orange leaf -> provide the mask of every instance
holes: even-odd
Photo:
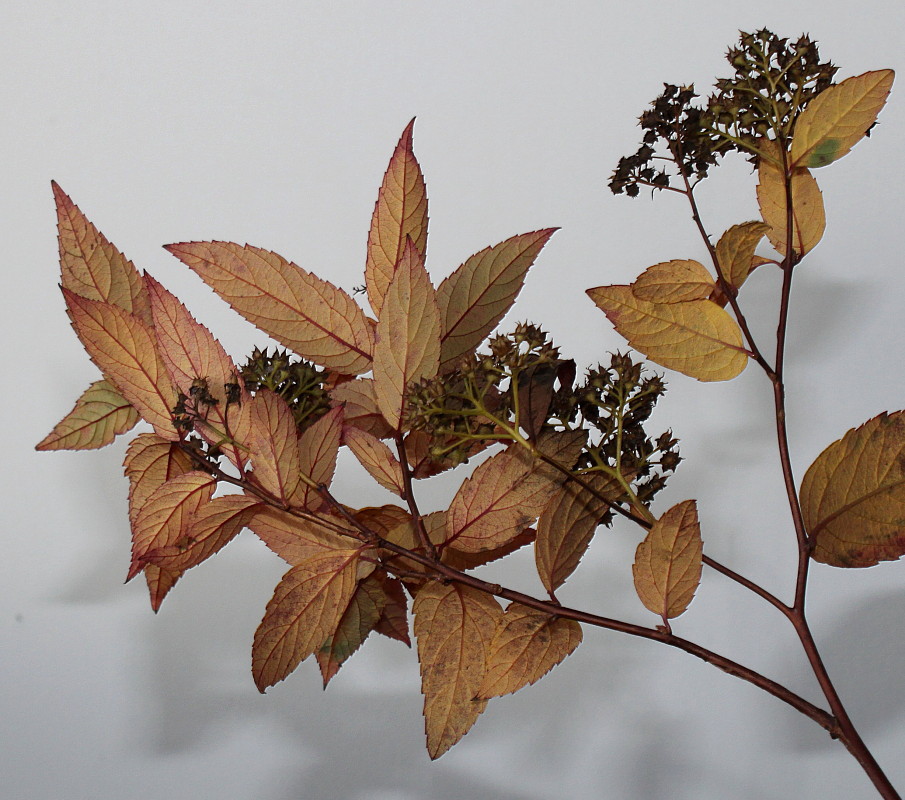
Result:
[[[140,319],[115,305],[78,296],[64,288],[63,290],[73,327],[92,360],[118,391],[155,430],[163,438],[174,440],[179,438],[172,425],[172,411],[177,400],[155,348],[153,330]]]
[[[574,651],[583,639],[580,624],[573,620],[554,617],[512,602],[508,607],[500,620],[489,649],[485,675],[476,697],[484,700],[514,692],[537,681]]]
[[[357,563],[362,549],[348,549],[316,554],[288,571],[277,586],[254,637],[252,652],[252,671],[256,685],[261,692],[285,678],[305,659],[320,648],[336,630],[356,588]]]
[[[63,286],[73,293],[86,298],[116,305],[150,324],[151,317],[140,274],[133,264],[106,239],[62,190],[56,182],[52,182],[57,214],[59,251]]]
[[[351,295],[274,253],[255,247],[224,242],[191,242],[167,245],[166,249],[186,264],[239,313],[257,327],[300,356],[342,374],[357,374],[370,370],[373,339],[371,324]]]
[[[440,321],[435,292],[424,266],[423,257],[409,239],[392,280],[387,287],[376,329],[373,372],[377,405],[385,419],[394,430],[401,430],[404,413],[406,387],[411,382],[435,375],[439,365],[440,343]]]
[[[386,292],[405,249],[407,239],[411,239],[423,260],[426,255],[428,224],[428,205],[425,182],[412,148],[413,119],[402,134],[385,173],[372,217],[368,240],[365,277],[369,301],[375,313],[380,314]]]
[[[392,436],[393,431],[378,411],[374,389],[374,382],[372,378],[359,378],[342,383],[330,390],[330,395],[333,405],[344,405],[344,424],[354,426],[381,439]]]
[[[704,266],[695,260],[673,260],[651,266],[640,275],[632,285],[632,291],[636,298],[654,303],[675,303],[708,298],[713,290],[715,282],[714,278]]]
[[[301,482],[291,502],[313,510],[321,506],[324,501],[315,486],[329,486],[333,479],[342,435],[344,415],[342,406],[331,410],[306,429],[299,438],[300,466],[302,474],[308,477],[312,483]]]
[[[678,616],[686,610],[692,599],[700,581],[702,566],[702,543],[695,500],[688,500],[673,506],[656,521],[646,537],[638,546],[633,567],[633,577],[636,590],[645,607],[662,617],[664,621]]]
[[[182,572],[199,564],[220,550],[246,526],[250,518],[262,505],[255,497],[233,494],[215,498],[200,507],[195,514],[191,523],[177,540],[165,545],[151,549],[144,555],[143,560],[176,572]]]
[[[805,526],[815,546],[812,556],[817,561],[840,567],[869,567],[881,561],[897,559],[905,555],[905,411],[881,414],[847,433],[824,450],[809,468],[801,484],[800,497]]]
[[[764,222],[752,221],[732,226],[721,236],[715,248],[719,264],[724,277],[729,284],[736,288],[741,287],[758,263],[753,262],[755,249],[770,228]]]
[[[174,572],[153,564],[146,564],[143,568],[147,586],[149,590],[152,609],[156,614],[165,597],[181,576],[182,572]]]
[[[250,429],[247,442],[254,471],[254,476],[263,489],[277,498],[286,506],[296,494],[301,480],[299,444],[297,430],[292,412],[284,399],[270,390],[262,389],[248,402],[248,409]]]
[[[327,551],[343,550],[349,547],[351,540],[335,531],[332,527],[293,515],[288,512],[268,506],[256,510],[245,524],[272,550],[291,565],[299,565],[314,556]],[[335,518],[338,525],[342,523],[341,519]]]
[[[577,484],[570,482],[563,485],[540,515],[537,527],[537,537],[535,541],[535,558],[539,575],[547,592],[555,592],[574,571],[585,552],[607,507],[605,502]],[[621,492],[615,479],[599,475],[586,475],[585,478],[596,491],[615,500]]]
[[[91,384],[76,402],[74,407],[35,448],[40,451],[69,449],[80,450],[100,448],[112,442],[115,436],[131,429],[139,421],[139,415],[108,381],[100,380]]]
[[[445,584],[430,582],[418,591],[413,602],[414,626],[421,671],[428,753],[432,759],[438,758],[466,734],[486,706],[486,701],[474,699],[483,681],[488,651],[502,610],[494,598],[476,589],[455,583]]]
[[[702,381],[728,380],[738,375],[747,365],[747,353],[743,347],[741,333],[736,323],[722,307],[710,300],[696,300],[679,303],[651,303],[637,298],[630,287],[615,285],[588,289],[587,293],[597,306],[602,309],[620,334],[626,338],[631,346],[658,364],[678,371]]]
[[[467,571],[502,558],[534,542],[536,537],[536,532],[534,528],[526,528],[500,547],[481,551],[477,553],[463,552],[459,550],[454,546],[447,546],[443,548],[441,562],[461,571]]]
[[[125,474],[129,480],[129,520],[134,525],[139,512],[153,492],[166,482],[175,477],[191,471],[193,467],[191,459],[178,445],[151,433],[144,433],[139,435],[129,444],[124,461]]]
[[[787,212],[785,175],[778,163],[781,154],[775,142],[767,141],[762,144],[776,159],[761,158],[758,169],[757,197],[763,220],[771,228],[765,233],[776,251],[784,256],[787,248]],[[825,228],[825,212],[821,192],[816,181],[807,169],[796,169],[791,176],[791,187],[793,212],[792,225],[792,248],[798,255],[804,255],[815,247],[822,238]]]
[[[358,649],[377,624],[389,599],[384,591],[381,579],[374,574],[359,583],[334,633],[322,645],[315,655],[320,667],[325,687],[347,659]]]
[[[191,471],[172,478],[155,490],[139,510],[133,526],[132,561],[127,579],[133,578],[144,566],[146,553],[175,545],[185,537],[199,509],[210,500],[216,485],[215,479],[206,472]],[[175,572],[171,568],[165,567],[168,572]]]
[[[557,228],[550,228],[512,237],[496,245],[484,249],[469,258],[442,282],[437,291],[437,297],[443,328],[441,340],[441,371],[451,366],[461,356],[474,350],[505,315],[521,290],[525,276],[541,250]]]
[[[408,627],[407,598],[401,582],[397,579],[384,575],[383,582],[383,588],[388,600],[374,629],[378,633],[393,639],[400,641],[410,647],[411,643],[409,636]]]
[[[819,167],[829,164],[847,154],[875,122],[880,111],[885,104],[894,79],[894,72],[890,68],[866,73],[844,80],[839,84],[829,86],[813,99],[797,119],[794,127],[791,151],[792,165],[802,167]]]
[[[343,430],[343,443],[348,446],[362,465],[379,484],[390,491],[400,496],[404,496],[404,482],[401,464],[387,445],[372,435],[351,426],[345,426]]]

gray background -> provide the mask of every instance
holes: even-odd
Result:
[[[901,0],[849,2],[695,2],[451,3],[386,1],[341,3],[5,2],[0,17],[4,382],[3,556],[0,560],[0,777],[5,798],[215,798],[401,800],[480,798],[870,798],[870,787],[855,762],[817,726],[774,699],[678,651],[589,628],[577,653],[532,689],[492,703],[467,738],[435,764],[426,759],[415,654],[379,636],[350,661],[324,694],[313,663],[261,696],[249,675],[250,639],[284,565],[248,533],[181,581],[155,618],[140,580],[123,587],[129,551],[122,441],[92,453],[36,453],[32,450],[96,374],[68,326],[59,292],[51,178],[58,182],[118,247],[180,296],[237,359],[264,341],[159,246],[188,239],[222,238],[271,248],[347,289],[361,282],[368,222],[383,170],[404,125],[416,114],[415,147],[428,181],[431,221],[428,266],[437,282],[472,252],[517,233],[558,224],[509,320],[536,319],[583,366],[623,344],[583,293],[590,286],[628,281],[650,263],[704,254],[680,197],[613,197],[604,185],[617,159],[638,146],[637,117],[666,81],[709,87],[738,31],[766,25],[788,36],[810,31],[846,76],[902,64],[904,12]],[[818,175],[829,216],[826,238],[797,274],[788,356],[791,438],[798,477],[828,443],[880,411],[903,407],[901,203],[903,92],[897,85],[873,138]],[[731,384],[705,385],[673,373],[653,426],[674,428],[686,459],[657,506],[698,498],[707,552],[788,598],[794,577],[794,543],[777,467],[767,381],[754,365]],[[813,568],[809,608],[814,630],[855,721],[894,781],[905,788],[905,599],[902,563],[861,571]],[[790,630],[778,613],[708,570],[697,598],[676,631],[764,671],[817,701],[820,697]],[[631,587],[630,564],[639,533],[623,526],[603,533],[561,596],[569,604],[650,624]],[[734,158],[700,192],[706,224],[713,233],[757,215],[749,166]],[[742,297],[761,342],[773,335],[778,279],[765,268],[755,275]],[[362,504],[388,500],[346,460],[336,487],[339,498]],[[528,551],[490,575],[527,591],[540,591]],[[427,509],[447,503],[455,484],[442,480],[423,497]]]

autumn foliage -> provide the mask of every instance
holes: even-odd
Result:
[[[872,128],[893,84],[892,70],[877,70],[839,81],[807,36],[792,42],[762,31],[744,35],[728,55],[733,71],[700,106],[693,88],[669,85],[640,119],[645,138],[637,153],[620,161],[609,187],[635,197],[641,188],[682,194],[702,235],[702,260],[684,257],[650,266],[631,284],[593,287],[586,292],[632,348],[656,364],[702,381],[730,381],[755,361],[774,387],[778,441],[800,560],[793,604],[787,603],[705,555],[695,498],[661,509],[655,498],[681,461],[672,432],[648,433],[648,418],[666,388],[660,376],[628,354],[613,354],[581,374],[536,324],[497,331],[555,228],[514,235],[469,257],[438,283],[427,270],[428,200],[409,122],[391,157],[378,193],[368,235],[362,291],[345,290],[265,248],[220,241],[182,242],[165,246],[220,297],[284,349],[255,350],[244,362],[235,361],[180,300],[113,246],[55,183],[62,291],[72,327],[102,375],[91,384],[37,449],[98,449],[144,420],[125,457],[133,548],[127,578],[144,575],[155,612],[176,582],[247,528],[288,564],[253,636],[251,670],[260,691],[284,679],[303,661],[314,656],[326,685],[372,632],[418,648],[429,755],[436,759],[466,734],[491,699],[535,683],[578,647],[586,626],[604,627],[678,647],[758,686],[812,718],[849,747],[883,796],[896,796],[855,730],[819,660],[803,611],[809,561],[863,568],[905,555],[905,423],[902,412],[882,414],[831,443],[794,487],[785,429],[783,355],[792,273],[821,239],[826,223],[822,194],[813,173],[847,154]],[[690,607],[705,566],[718,570],[778,608],[795,627],[827,699],[824,710],[755,672],[674,634],[672,622]],[[558,596],[597,534],[616,520],[641,528],[632,575],[640,602],[655,616],[648,627],[569,608]],[[710,240],[693,192],[710,170],[733,152],[754,164],[760,219],[742,221]],[[779,287],[779,332],[768,356],[746,327],[741,290],[754,269],[773,270]],[[358,508],[331,490],[340,450],[347,447],[376,482],[399,499],[385,506]],[[474,568],[531,546],[546,597],[534,597],[476,578]],[[419,511],[418,483],[471,462],[446,510]]]

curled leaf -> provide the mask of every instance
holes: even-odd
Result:
[[[719,239],[715,249],[722,273],[727,282],[736,289],[741,287],[758,263],[754,261],[754,251],[769,229],[768,224],[758,221],[752,221],[731,226]]]

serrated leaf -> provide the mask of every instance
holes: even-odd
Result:
[[[174,572],[153,564],[147,564],[142,568],[149,592],[152,610],[156,613],[166,596],[181,576],[182,572]]]
[[[541,513],[538,521],[535,545],[535,560],[540,578],[548,592],[555,592],[573,572],[587,549],[603,514],[607,509],[607,504],[592,493],[573,482],[566,482],[557,492]],[[621,492],[617,480],[601,475],[586,475],[585,480],[601,495],[615,500]]]
[[[392,279],[387,286],[376,330],[373,371],[375,394],[378,408],[393,430],[401,430],[405,407],[405,393],[408,383],[436,375],[439,363],[441,326],[435,292],[424,266],[423,257],[410,239],[404,250]]]
[[[139,271],[83,214],[56,182],[52,181],[57,213],[59,250],[61,267],[62,285],[75,294],[89,299],[113,304],[137,316],[147,323],[151,322],[150,311]]]
[[[288,505],[298,492],[301,479],[299,444],[296,424],[290,408],[283,398],[270,390],[262,389],[248,402],[249,428],[247,442],[255,479],[264,490],[280,500],[283,505]]]
[[[233,494],[215,498],[198,508],[191,523],[175,541],[148,550],[142,559],[147,563],[155,564],[173,571],[182,572],[199,564],[220,550],[246,526],[254,513],[263,506],[255,497]]]
[[[526,528],[499,547],[474,553],[460,551],[454,546],[447,546],[443,548],[441,562],[461,571],[467,571],[502,558],[534,542],[536,537],[536,532],[534,528]]]
[[[408,625],[407,598],[402,583],[398,579],[387,576],[383,576],[383,590],[387,596],[387,601],[380,618],[374,628],[376,632],[392,639],[400,641],[410,648],[411,644]]]
[[[700,581],[702,566],[702,543],[695,500],[688,500],[673,506],[657,520],[637,549],[633,569],[633,577],[636,590],[645,607],[662,617],[664,621],[678,616],[686,610],[692,599]]]
[[[890,68],[866,73],[846,79],[838,84],[829,86],[814,98],[796,120],[793,135],[791,151],[792,165],[813,168],[827,165],[847,154],[875,122],[880,111],[885,104],[894,79],[894,72]]]
[[[490,645],[485,674],[476,697],[484,700],[511,693],[536,682],[575,650],[582,640],[582,629],[576,621],[550,615],[512,602],[498,622],[496,631]]]
[[[808,170],[803,168],[794,170],[791,177],[792,213],[792,249],[801,256],[812,250],[822,238],[825,228],[825,212],[821,192],[816,181]],[[787,249],[787,210],[785,177],[782,169],[776,162],[761,157],[758,169],[757,199],[763,220],[769,227],[766,235],[777,252],[784,256]],[[779,151],[775,142],[765,142],[775,154],[779,160]]]
[[[587,290],[587,294],[607,316],[620,334],[627,339],[630,345],[656,363],[702,381],[722,381],[736,377],[747,366],[748,356],[742,344],[742,336],[737,324],[724,309],[710,299],[668,304],[652,303],[636,298],[630,286],[600,286]]]
[[[126,432],[136,425],[140,417],[136,411],[108,381],[100,380],[91,384],[76,402],[74,407],[35,448],[40,451],[57,450],[83,450],[100,448],[112,442],[116,435]]]
[[[358,460],[371,476],[383,487],[400,496],[404,496],[404,480],[401,464],[386,444],[370,434],[351,426],[346,426],[343,430],[343,442],[351,450]]]
[[[443,328],[441,340],[441,371],[449,367],[461,356],[474,350],[496,326],[509,309],[522,288],[525,276],[541,250],[557,228],[549,228],[512,237],[496,245],[484,249],[469,258],[442,282],[437,291],[437,297]]]
[[[477,467],[469,478],[462,483],[451,504],[447,516],[447,543],[464,553],[474,553],[502,547],[534,522],[556,490],[557,484],[550,474],[522,456],[519,444],[495,455]]]
[[[736,289],[742,286],[750,274],[759,264],[754,261],[754,252],[761,240],[769,231],[769,227],[765,222],[751,221],[731,226],[720,238],[715,249],[723,276],[730,285]]]
[[[363,311],[349,294],[274,253],[248,245],[212,241],[180,243],[164,246],[167,250],[186,264],[239,313],[257,327],[300,356],[342,374],[358,374],[370,370],[373,345],[372,327]]]
[[[382,181],[371,222],[368,239],[365,278],[369,302],[377,315],[381,313],[385,294],[404,251],[407,239],[411,239],[423,261],[426,256],[428,225],[428,203],[424,178],[412,148],[413,119],[403,132],[392,156]]]
[[[172,410],[176,402],[176,397],[155,347],[155,341],[152,329],[138,317],[127,312],[119,306],[78,296],[64,288],[63,291],[73,327],[92,360],[117,390],[155,430],[163,438],[174,440],[179,438],[172,425]]]
[[[186,535],[199,509],[210,500],[216,485],[216,480],[206,472],[194,470],[172,478],[155,490],[139,510],[133,526],[132,559],[127,580],[131,580],[145,565],[145,554],[151,551],[163,549],[176,544]],[[179,572],[168,566],[164,570],[173,573]]]
[[[139,512],[154,491],[169,480],[177,476],[192,471],[193,465],[189,456],[175,443],[162,438],[153,433],[141,433],[129,444],[124,461],[124,470],[129,482],[129,520],[134,525]]]
[[[360,581],[335,631],[321,646],[315,654],[320,668],[325,688],[346,660],[360,647],[379,621],[389,598],[383,588],[381,579],[374,574]]]
[[[374,388],[374,382],[372,378],[359,378],[339,384],[330,390],[332,405],[344,405],[344,424],[354,426],[380,439],[391,437],[393,432],[378,410]]]
[[[288,571],[277,586],[254,637],[252,652],[252,671],[256,685],[261,692],[283,679],[297,667],[299,663],[318,650],[336,630],[356,588],[357,580],[357,564],[361,549],[347,549],[316,554]]]
[[[321,485],[329,487],[333,480],[341,441],[345,411],[340,406],[332,409],[314,423],[304,430],[299,439],[300,465],[301,472],[313,483],[302,481],[292,499],[293,504],[299,505],[310,510],[316,510],[325,503],[316,487]]]
[[[656,264],[645,270],[631,286],[633,294],[639,299],[654,303],[674,303],[705,299],[709,297],[714,288],[715,280],[709,271],[698,261],[678,259]]]
[[[349,547],[351,539],[337,533],[335,529],[326,524],[320,524],[308,519],[304,519],[282,510],[268,506],[255,510],[245,525],[272,550],[291,565],[299,565],[314,556],[327,551],[343,550]],[[337,524],[343,522],[337,517]]]
[[[487,701],[474,699],[482,683],[489,646],[503,611],[494,598],[473,588],[454,583],[445,585],[431,581],[416,593],[413,605],[414,628],[421,671],[428,753],[432,759],[438,758],[465,735],[485,708]]]
[[[881,561],[894,560],[905,555],[905,411],[881,414],[847,433],[824,450],[809,468],[801,484],[800,497],[805,526],[815,546],[812,555],[815,560],[838,567],[869,567]]]

